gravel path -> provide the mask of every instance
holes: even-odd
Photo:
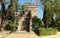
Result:
[[[23,32],[21,33],[13,33],[9,35],[5,36],[7,37],[4,36],[3,38],[60,38],[60,32],[59,32],[55,35],[43,36],[38,36],[33,33],[26,33],[28,32],[24,33]],[[1,37],[0,36],[0,38],[1,38]]]
[[[5,37],[6,38],[38,38],[38,36],[33,33],[26,33],[28,32],[24,33],[23,32],[19,33],[13,33]]]

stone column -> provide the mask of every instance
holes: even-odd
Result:
[[[32,19],[30,19],[30,32],[32,29]]]

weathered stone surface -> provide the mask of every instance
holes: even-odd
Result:
[[[22,28],[23,22],[29,19],[24,20],[26,19],[24,18],[28,18],[30,16],[26,17],[26,16],[30,11],[31,16],[30,14],[31,17],[29,22],[31,22],[27,25],[29,25],[31,31],[32,25],[31,27],[32,23],[32,17],[37,16],[38,16],[38,6],[34,5],[30,5],[26,7],[28,8],[28,9],[24,15],[23,14],[18,23],[19,25],[18,26],[18,30],[19,32]],[[28,29],[28,28],[27,27],[27,29]]]

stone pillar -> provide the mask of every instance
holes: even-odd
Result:
[[[32,29],[32,19],[30,19],[30,32]]]

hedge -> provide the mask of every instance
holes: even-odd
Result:
[[[17,23],[9,23],[5,26],[5,30],[16,31],[18,28],[17,29],[18,25]]]
[[[39,35],[45,36],[46,35],[53,35],[57,33],[57,30],[54,28],[40,28],[38,29],[39,31]]]

